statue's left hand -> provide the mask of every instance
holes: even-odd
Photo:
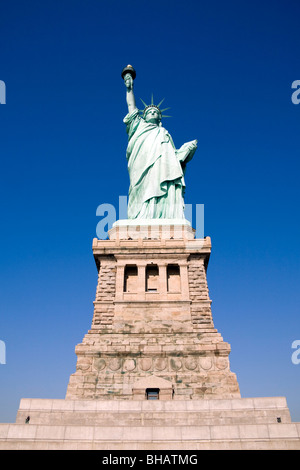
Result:
[[[189,150],[195,150],[197,148],[197,144],[198,142],[199,141],[195,140],[191,142],[190,142],[189,146]]]

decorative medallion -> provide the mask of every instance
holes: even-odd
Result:
[[[211,369],[212,365],[212,358],[210,357],[202,357],[204,358],[200,358],[200,365],[202,369],[207,370]]]
[[[229,361],[227,357],[219,357],[215,359],[216,367],[220,370],[222,370],[228,367],[229,363]]]
[[[154,369],[160,371],[166,369],[167,365],[167,359],[163,358],[156,358],[154,362]]]
[[[171,358],[170,361],[171,368],[176,371],[180,369],[182,366],[182,361],[178,358],[174,357],[176,358]]]
[[[120,358],[114,358],[112,359],[111,359],[108,365],[108,366],[111,370],[115,371],[121,368],[122,362]]]
[[[123,369],[127,371],[131,371],[135,369],[136,365],[136,363],[134,359],[126,359],[123,366]]]
[[[152,359],[150,358],[142,358],[139,363],[140,367],[143,371],[147,371],[151,369],[152,365]]]
[[[185,360],[185,367],[189,370],[195,370],[197,368],[198,364],[197,359],[193,357],[190,357]]]
[[[89,369],[90,368],[90,364],[84,363],[80,363],[78,364],[77,365],[77,369],[80,370],[85,371]]]
[[[98,371],[99,369],[99,371],[104,369],[106,365],[106,361],[105,360],[101,358],[98,358],[94,360],[94,366]]]

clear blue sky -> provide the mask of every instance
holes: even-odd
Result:
[[[6,105],[0,105],[1,165],[1,258],[0,339],[6,343],[6,364],[0,365],[0,422],[14,422],[20,398],[64,398],[69,377],[76,367],[75,348],[91,326],[97,274],[91,247],[99,219],[95,211],[101,203],[118,204],[118,196],[127,194],[129,182],[125,156],[127,140],[123,119],[126,113],[125,88],[120,75],[122,68],[130,62],[136,69],[135,94],[148,102],[153,91],[156,102],[164,98],[172,117],[164,122],[178,147],[188,140],[198,139],[198,149],[186,172],[186,203],[205,205],[205,234],[212,238],[212,253],[208,269],[208,280],[215,326],[231,346],[231,369],[237,374],[242,396],[286,396],[294,422],[300,419],[300,366],[292,363],[292,342],[300,338],[299,307],[300,303],[299,192],[300,149],[300,106],[291,102],[291,83],[300,78],[299,1],[190,1],[103,0],[11,1],[2,5],[1,22],[0,79],[6,83]]]

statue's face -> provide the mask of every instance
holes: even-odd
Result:
[[[160,122],[160,115],[159,111],[155,108],[149,108],[144,118],[146,122],[152,123],[158,125]]]

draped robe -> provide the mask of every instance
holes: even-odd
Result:
[[[162,126],[147,122],[139,115],[139,111],[136,109],[124,117],[128,138],[128,145],[126,155],[130,180],[128,204],[128,219],[152,219],[156,218],[175,219],[184,219],[184,192],[185,188],[184,175],[185,163],[192,158],[195,150],[191,151],[187,142],[177,151],[175,147],[171,135]]]

